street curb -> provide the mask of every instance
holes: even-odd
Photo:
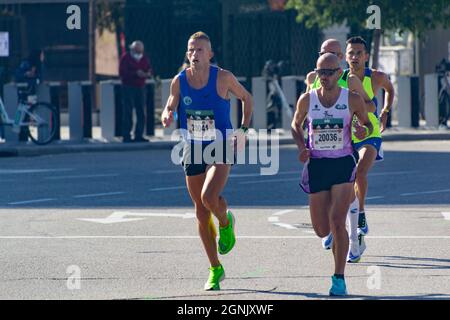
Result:
[[[30,144],[24,145],[10,145],[0,146],[0,157],[25,157],[73,153],[96,152],[118,152],[145,150],[170,150],[180,141],[166,141],[166,140],[137,143],[130,143],[126,144],[119,142],[112,142],[108,143],[90,140],[85,142],[78,143],[68,142],[59,142],[44,146],[39,146]],[[450,140],[450,132],[434,133],[402,133],[389,133],[383,136],[383,141],[407,141],[436,140]],[[295,145],[293,138],[284,136],[279,138],[279,145]]]

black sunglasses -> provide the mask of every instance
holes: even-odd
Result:
[[[339,70],[341,68],[336,68],[334,69],[314,69],[314,70],[318,75],[319,76],[332,76],[335,72]]]
[[[319,52],[319,56],[321,56],[327,53],[330,53],[335,55],[338,56],[338,53],[329,51],[325,51],[323,52]]]

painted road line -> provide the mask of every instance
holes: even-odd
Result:
[[[73,198],[85,198],[98,197],[109,196],[125,194],[127,192],[111,192],[109,193],[101,193],[95,194],[77,195],[73,196]]]
[[[59,169],[0,169],[0,174],[26,174],[39,173],[58,172],[63,172],[72,171],[75,169],[69,168],[63,168]]]
[[[94,178],[115,177],[119,176],[119,174],[96,174],[94,175],[77,175],[65,176],[47,177],[44,179],[51,180],[56,180],[75,179]]]
[[[153,188],[148,190],[151,191],[161,191],[174,190],[179,190],[188,188],[185,186],[174,186],[173,187],[169,187]]]
[[[264,179],[252,181],[249,181],[239,182],[239,184],[244,184],[242,185],[249,184],[256,184],[265,183],[278,182],[295,181],[300,181],[300,177],[296,177],[298,178],[280,179]]]
[[[389,172],[373,173],[369,173],[368,176],[385,176],[396,175],[411,174],[415,174],[420,172],[418,171],[392,171],[394,172]]]
[[[368,197],[364,200],[369,200],[382,199],[386,197],[382,196],[374,196],[372,197]]]
[[[155,213],[137,212],[121,211],[117,211],[112,213],[112,214],[105,218],[78,218],[77,220],[92,222],[104,224],[110,224],[124,222],[129,222],[142,220],[148,217],[176,217],[186,219],[196,218],[196,214],[187,212],[183,214],[165,213]],[[142,218],[125,218],[129,216],[137,216]]]
[[[150,239],[175,240],[179,239],[183,240],[188,239],[200,239],[199,236],[191,236],[187,235],[183,236],[127,236],[115,235],[117,236],[109,235],[105,236],[91,235],[93,236],[85,235],[75,235],[71,236],[0,236],[0,239],[21,240],[36,240],[43,239],[41,240],[66,239],[124,239],[129,240]],[[450,240],[450,236],[366,236],[365,239],[396,239],[400,240],[404,239],[413,240]],[[271,236],[246,235],[242,236],[237,236],[238,239],[318,239],[318,236]]]
[[[20,205],[24,204],[39,203],[53,201],[57,200],[53,198],[46,198],[44,199],[38,199],[30,200],[15,202],[8,203],[8,205]]]
[[[260,177],[261,175],[261,173],[244,173],[240,174],[230,174],[229,177],[232,178],[251,177]],[[301,171],[302,170],[297,170],[295,171],[283,171],[279,172],[274,175],[275,177],[281,175],[288,175],[295,174],[300,175]]]
[[[399,195],[401,196],[410,196],[426,194],[432,194],[441,193],[450,192],[450,189],[443,189],[441,190],[425,191],[410,193],[405,193]]]

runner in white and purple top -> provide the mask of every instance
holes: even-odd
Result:
[[[373,131],[373,127],[369,120],[364,101],[359,94],[339,87],[338,82],[340,70],[338,58],[334,54],[326,53],[318,59],[315,71],[320,80],[321,87],[304,94],[298,100],[294,117],[291,125],[293,137],[299,149],[299,160],[304,164],[300,186],[309,194],[309,205],[312,225],[316,234],[321,238],[326,236],[331,232],[334,239],[333,244],[333,250],[335,269],[329,294],[333,296],[347,295],[347,291],[344,276],[347,255],[349,247],[349,240],[345,225],[355,178],[356,161],[353,151],[351,139],[352,133],[352,119],[355,114],[362,126],[355,127],[355,135],[360,139],[366,137]],[[306,145],[303,128],[303,123],[308,118],[309,130],[308,146]]]
[[[340,94],[335,104],[330,107],[326,107],[321,104],[317,94],[317,89],[311,90],[309,96],[308,121],[308,125],[310,160],[306,163],[302,174],[301,187],[307,193],[313,193],[331,189],[332,185],[341,183],[352,182],[355,180],[356,166],[357,161],[352,144],[351,128],[352,122],[352,114],[350,110],[348,101],[349,91],[340,87]],[[310,175],[316,175],[320,178],[310,181]],[[325,159],[335,159],[331,168],[331,162]],[[318,162],[317,159],[323,159]],[[335,170],[339,168],[342,170]]]
[[[337,158],[353,154],[352,140],[350,128],[352,124],[351,114],[348,105],[348,89],[342,89],[339,97],[334,106],[327,108],[321,104],[317,95],[317,89],[313,89],[310,94],[310,104],[308,112],[309,142],[309,147],[311,151],[311,157],[316,158]]]

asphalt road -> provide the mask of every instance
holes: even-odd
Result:
[[[35,157],[0,158],[0,288],[0,299],[322,299],[326,299],[333,270],[331,252],[323,250],[311,227],[306,197],[298,185],[302,165],[297,160],[297,150],[291,146],[281,146],[277,162],[274,151],[269,165],[234,165],[224,194],[237,219],[238,242],[232,252],[221,259],[227,275],[220,292],[203,292],[202,288],[208,274],[208,263],[197,234],[192,204],[185,187],[182,168],[172,163],[169,150],[64,154]],[[450,141],[385,142],[385,161],[376,164],[370,174],[366,213],[371,231],[366,241],[368,247],[361,262],[347,266],[346,277],[351,299],[450,299]],[[279,168],[276,175],[261,175],[261,166]]]

